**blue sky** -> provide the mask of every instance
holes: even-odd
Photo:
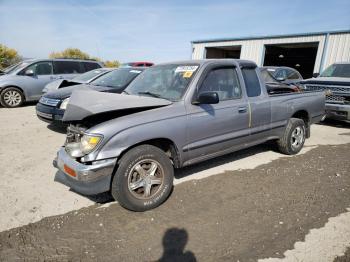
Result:
[[[284,34],[346,29],[350,29],[350,0],[317,1],[292,0],[255,0],[209,1],[205,0],[197,1],[169,1],[165,0],[161,1],[117,1],[61,0],[57,1],[29,0],[0,0],[0,43],[16,49],[25,57],[46,58],[51,51],[60,51],[68,47],[77,47],[93,56],[97,56],[103,59],[125,61],[147,60],[157,62],[162,62],[174,60],[189,59],[191,55],[191,40],[231,37]]]

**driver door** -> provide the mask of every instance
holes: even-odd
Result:
[[[219,99],[219,103],[215,104],[192,104],[187,108],[188,114],[188,142],[185,148],[191,160],[196,160],[205,159],[211,155],[215,155],[231,149],[239,144],[239,138],[249,136],[249,112],[247,100],[242,94],[242,92],[237,72],[235,67],[226,67],[215,67],[209,70],[204,79],[199,85],[196,97],[203,92],[214,92],[218,93]]]

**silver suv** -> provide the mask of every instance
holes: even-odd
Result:
[[[94,61],[70,59],[34,59],[30,60],[26,60],[4,71],[4,75],[0,75],[0,102],[3,107],[17,107],[21,105],[26,101],[38,101],[46,84],[57,79],[70,79],[80,74],[97,68],[101,68],[103,66],[98,62]]]

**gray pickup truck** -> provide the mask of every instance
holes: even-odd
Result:
[[[174,168],[179,168],[262,143],[269,140],[275,140],[281,152],[289,155],[298,153],[303,146],[305,139],[310,136],[310,125],[321,120],[325,113],[325,92],[279,94],[269,96],[256,64],[249,61],[228,59],[226,60],[193,60],[156,65],[146,70],[126,88],[123,94],[109,94],[86,90],[74,91],[62,120],[70,124],[65,145],[59,151],[53,165],[58,168],[55,179],[82,194],[91,195],[109,191],[116,200],[125,208],[136,211],[143,211],[157,207],[166,200],[172,189],[174,173]]]

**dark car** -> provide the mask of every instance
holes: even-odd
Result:
[[[95,80],[101,76],[115,69],[116,68],[99,68],[87,72],[77,76],[72,79],[59,79],[49,83],[45,87],[42,92],[45,93],[69,86],[76,85],[89,83]]]
[[[261,67],[260,69],[261,75],[266,84],[266,87],[269,94],[274,94],[294,92],[299,92],[302,87],[300,86],[299,82],[303,80],[303,79],[299,72],[293,68],[287,67],[275,67],[269,66],[267,67]]]
[[[122,67],[150,67],[154,65],[154,63],[150,62],[145,62],[141,61],[143,62],[130,62],[121,64]]]
[[[43,95],[39,101],[36,106],[36,111],[38,118],[46,122],[52,122],[61,123],[62,118],[71,95],[74,90],[83,90],[85,89],[111,93],[121,93],[145,68],[137,68],[121,68],[115,69],[111,71],[100,77],[88,84],[84,84],[69,86],[64,88],[49,92]]]

